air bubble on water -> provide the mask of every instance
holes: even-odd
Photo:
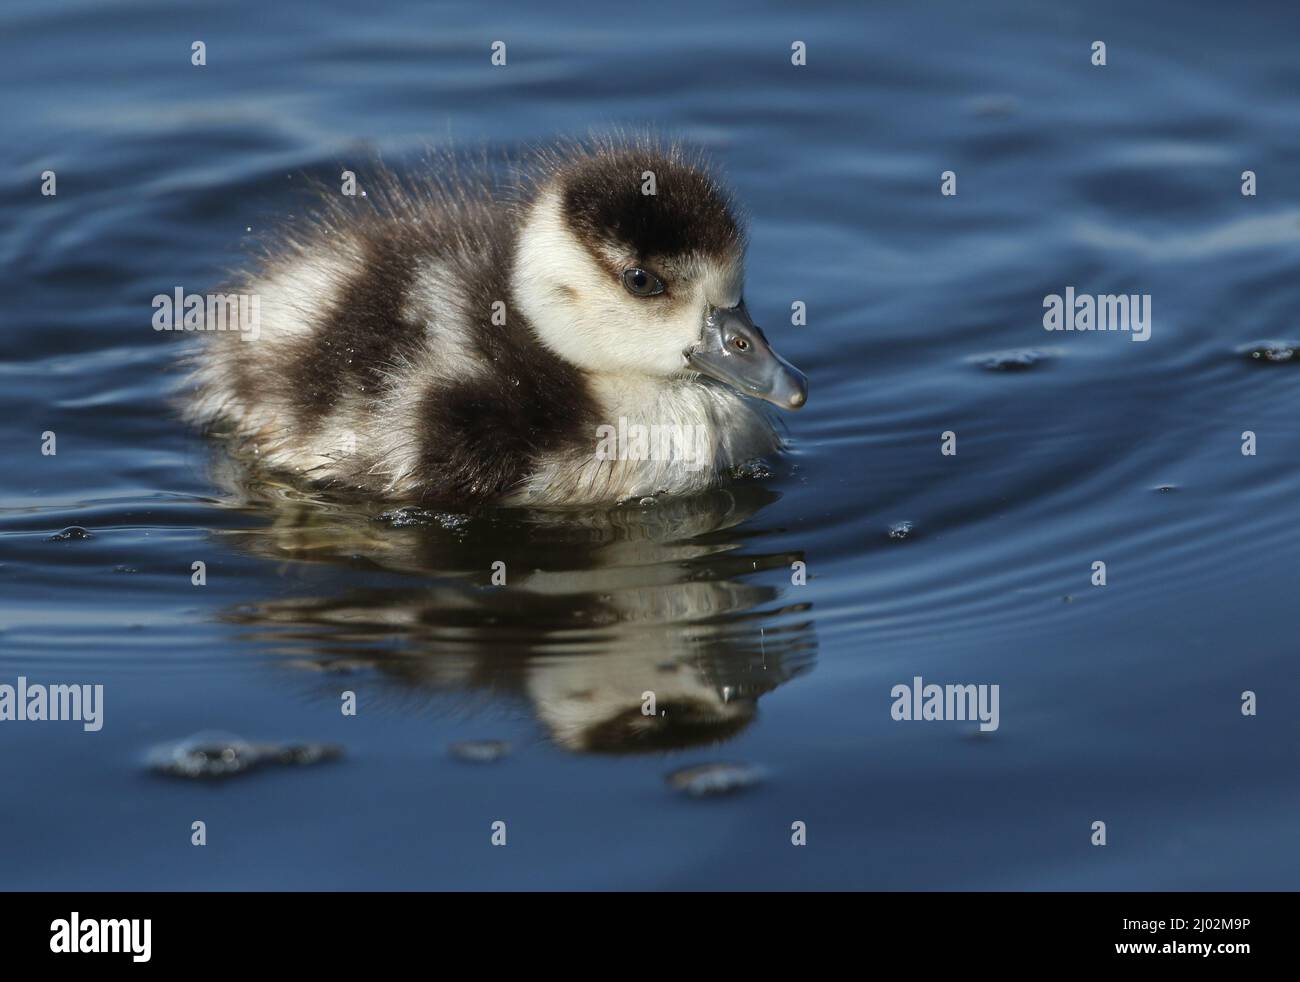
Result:
[[[901,521],[892,525],[888,531],[888,537],[892,540],[902,540],[908,538],[913,531],[915,525],[910,521]]]
[[[94,537],[89,531],[82,527],[78,526],[70,526],[55,534],[49,537],[46,541],[54,542],[59,541],[69,541],[90,539]]]
[[[334,744],[314,743],[288,744],[254,743],[228,733],[207,731],[179,741],[154,748],[148,755],[149,768],[160,774],[197,780],[219,779],[237,775],[268,765],[305,766],[339,759],[343,753],[342,748]]]
[[[449,745],[448,750],[451,756],[462,761],[472,763],[494,763],[504,758],[510,753],[511,747],[507,741],[491,739],[457,741]]]
[[[754,765],[741,763],[708,763],[687,767],[670,773],[666,778],[669,787],[690,797],[697,798],[724,796],[755,787],[763,781],[766,775],[763,769]]]
[[[1034,348],[1024,348],[991,352],[970,356],[967,361],[987,371],[1004,372],[1025,371],[1041,365],[1056,357],[1056,352],[1048,349]]]
[[[1300,364],[1300,341],[1292,340],[1260,340],[1247,343],[1237,347],[1235,353],[1254,363],[1263,364],[1276,364],[1289,363]]]
[[[769,462],[762,458],[755,458],[738,465],[733,470],[734,477],[741,479],[767,479],[772,477],[774,472]]]

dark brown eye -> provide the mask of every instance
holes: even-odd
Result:
[[[652,296],[664,292],[665,287],[662,281],[652,273],[640,268],[633,267],[625,270],[622,275],[623,282],[627,290],[635,296],[644,297]]]

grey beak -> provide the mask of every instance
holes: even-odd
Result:
[[[731,308],[711,308],[705,323],[701,340],[684,352],[689,369],[727,384],[746,394],[792,410],[801,408],[807,400],[807,379],[802,373],[773,350],[762,332],[752,321],[743,305]]]

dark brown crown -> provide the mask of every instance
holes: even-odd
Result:
[[[727,260],[743,250],[744,233],[725,191],[703,165],[674,150],[663,151],[647,147],[605,148],[562,167],[557,175],[565,214],[571,227],[586,239],[603,242],[639,257],[677,257],[696,254]],[[646,194],[647,172],[654,175],[654,194]]]

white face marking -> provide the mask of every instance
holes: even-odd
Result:
[[[616,276],[591,254],[564,220],[559,194],[552,190],[542,194],[527,217],[520,234],[513,275],[514,293],[543,343],[571,364],[599,373],[668,376],[684,370],[683,351],[699,340],[709,306],[735,306],[741,299],[742,268],[739,255],[724,264],[702,258],[683,259],[664,272],[671,297],[642,298],[631,295]],[[635,264],[633,257],[609,253],[604,257],[618,271]]]

